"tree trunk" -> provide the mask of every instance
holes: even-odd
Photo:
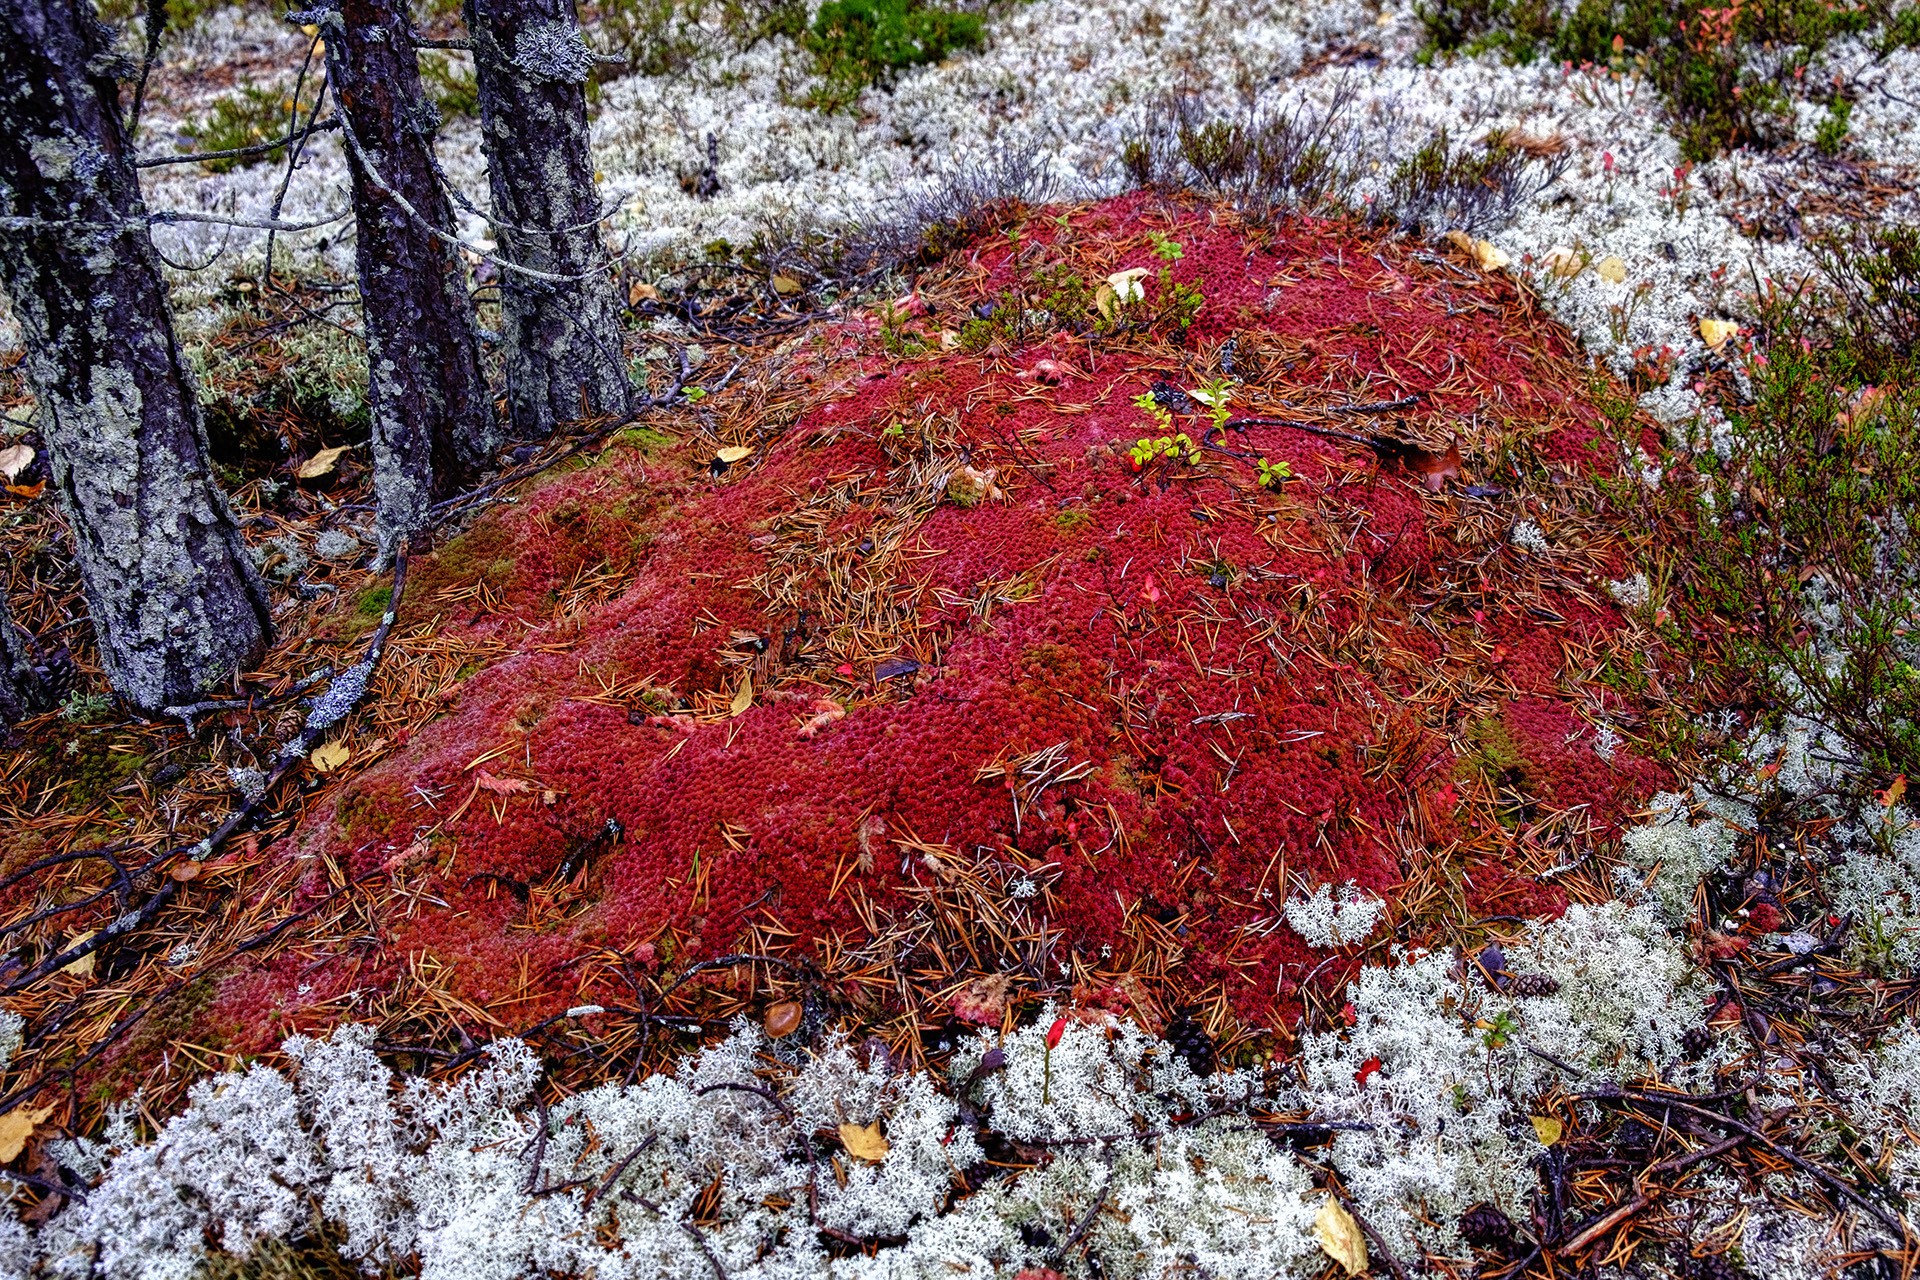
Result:
[[[465,270],[456,247],[447,241],[455,226],[451,206],[437,176],[431,149],[436,113],[423,96],[405,0],[337,0],[324,28],[329,73],[344,120],[357,230],[357,268],[368,346],[375,487],[382,554],[390,556],[401,540],[425,527],[432,503],[450,496],[490,459],[500,440],[482,368]]]
[[[590,416],[627,413],[629,390],[615,293],[599,221],[601,212],[590,154],[584,87],[593,62],[581,36],[572,0],[466,0],[466,15],[473,46],[497,240],[507,260],[551,275],[586,278],[553,283],[506,270],[501,279],[508,400],[515,433],[529,438],[549,435],[557,424]]]
[[[21,637],[11,619],[5,600],[4,592],[0,592],[0,743],[5,742],[7,728],[28,714],[34,678]]]
[[[110,33],[97,22],[88,0],[0,0],[0,271],[25,335],[27,375],[37,397],[52,478],[69,521],[103,665],[115,690],[146,712],[189,700],[258,659],[271,635],[269,602],[207,461],[205,429],[179,349],[118,107]]]

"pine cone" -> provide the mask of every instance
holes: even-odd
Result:
[[[1469,1244],[1479,1248],[1506,1252],[1511,1248],[1515,1228],[1512,1219],[1490,1203],[1483,1202],[1468,1209],[1462,1216],[1460,1223],[1460,1233]]]
[[[1554,995],[1560,988],[1560,984],[1548,975],[1535,973],[1522,973],[1510,976],[1504,983],[1504,991],[1509,995],[1515,997],[1541,997]]]
[[[1163,1035],[1176,1054],[1184,1060],[1196,1076],[1207,1077],[1214,1073],[1218,1065],[1214,1042],[1204,1029],[1185,1012],[1180,1012],[1168,1024]]]
[[[1713,1038],[1711,1031],[1706,1026],[1696,1026],[1685,1033],[1682,1040],[1683,1051],[1689,1059],[1697,1059],[1704,1055],[1711,1046]]]

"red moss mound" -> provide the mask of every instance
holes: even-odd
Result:
[[[1423,855],[1454,857],[1486,911],[1554,910],[1558,900],[1508,861],[1527,824],[1575,808],[1604,828],[1656,787],[1661,773],[1601,728],[1632,709],[1603,677],[1623,626],[1603,587],[1625,570],[1617,536],[1589,514],[1584,481],[1614,458],[1571,345],[1502,280],[1353,226],[1309,222],[1253,233],[1216,210],[1174,210],[1140,198],[1035,214],[930,272],[913,305],[816,335],[708,405],[721,438],[755,451],[715,479],[711,436],[665,449],[625,448],[495,514],[424,569],[410,612],[509,640],[518,654],[471,677],[457,705],[397,756],[348,784],[296,843],[394,886],[372,954],[279,960],[227,983],[228,1008],[297,1010],[431,968],[444,995],[516,1027],[585,998],[590,955],[681,958],[728,949],[750,924],[811,951],[861,937],[864,908],[954,864],[997,858],[1023,867],[1068,951],[1097,968],[1143,912],[1179,940],[1183,984],[1223,988],[1244,1018],[1277,1026],[1316,955],[1278,919],[1289,889],[1348,879],[1392,899]],[[1222,448],[1132,465],[1135,443],[1167,433],[1134,400],[1159,382],[1188,391],[1231,376],[1234,415],[1299,422],[1207,434],[1207,407],[1173,398],[1175,431]],[[1152,271],[1123,332],[1103,332],[1100,281],[1134,265]],[[1529,553],[1508,537],[1519,519],[1544,527],[1552,550]],[[1531,809],[1499,827],[1487,817],[1516,792]],[[1175,284],[1205,298],[1183,333]],[[1279,492],[1259,483],[1259,459],[1292,472]],[[1418,396],[1398,414],[1348,410]],[[1429,446],[1355,444],[1372,432]],[[1062,331],[1077,307],[1096,332]],[[581,595],[603,567],[615,585]]]

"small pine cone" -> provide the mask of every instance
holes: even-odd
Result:
[[[1218,1065],[1213,1041],[1204,1029],[1186,1013],[1179,1013],[1166,1027],[1164,1037],[1197,1077],[1207,1077],[1214,1073]]]
[[[1460,1233],[1469,1244],[1479,1248],[1505,1252],[1511,1249],[1515,1229],[1512,1219],[1490,1203],[1483,1202],[1468,1209],[1461,1217]]]
[[[1560,984],[1548,975],[1535,973],[1513,974],[1504,984],[1505,993],[1515,997],[1541,997],[1554,995],[1560,988]]]
[[[1706,1026],[1696,1026],[1685,1033],[1682,1040],[1683,1051],[1689,1059],[1697,1059],[1703,1056],[1711,1046],[1713,1038],[1711,1031]]]

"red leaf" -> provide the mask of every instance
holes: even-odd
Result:
[[[1370,1078],[1381,1070],[1383,1062],[1376,1056],[1372,1056],[1365,1060],[1355,1074],[1356,1083],[1364,1088]]]
[[[1053,1023],[1046,1035],[1046,1046],[1049,1051],[1058,1045],[1068,1022],[1065,1017],[1060,1017]]]

